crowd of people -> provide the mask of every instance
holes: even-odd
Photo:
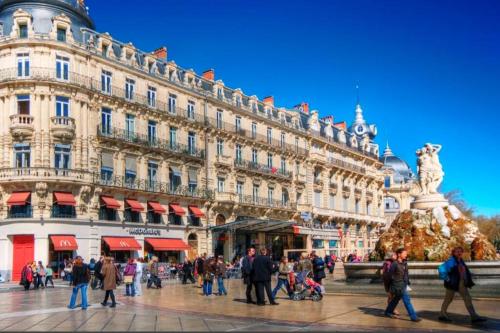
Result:
[[[225,280],[228,276],[227,270],[239,270],[245,287],[246,302],[250,304],[265,305],[265,296],[271,305],[278,305],[276,299],[279,291],[283,290],[291,300],[296,293],[297,279],[310,276],[313,286],[321,286],[328,273],[333,274],[336,262],[341,259],[332,254],[322,257],[317,255],[315,250],[308,254],[304,252],[296,259],[282,257],[279,263],[272,262],[269,250],[262,248],[257,252],[255,248],[249,248],[245,256],[235,257],[231,263],[225,262],[222,256],[208,256],[204,254],[198,257],[192,262],[186,258],[182,264],[173,266],[183,284],[190,282],[199,286],[204,296],[228,295]],[[143,274],[147,276],[146,288],[162,288],[160,275],[163,268],[159,263],[157,257],[153,256],[146,265],[143,259],[129,259],[122,271],[121,267],[110,257],[101,257],[97,261],[93,259],[87,264],[80,255],[75,258],[65,261],[61,277],[68,281],[73,288],[68,308],[75,308],[78,295],[81,292],[81,307],[84,311],[88,307],[87,290],[89,283],[92,289],[101,289],[105,292],[102,305],[106,307],[111,299],[110,307],[116,307],[115,290],[120,283],[125,285],[125,296],[133,297],[142,295]],[[397,305],[402,301],[411,320],[417,322],[421,320],[414,308],[410,298],[411,284],[407,260],[408,252],[403,247],[394,253],[389,253],[386,257],[381,270],[385,290],[387,294],[387,306],[384,313],[389,318],[399,318],[400,314],[396,310]],[[452,250],[450,258],[439,266],[439,277],[444,281],[445,295],[442,305],[439,321],[450,322],[447,310],[457,292],[461,295],[473,323],[482,322],[487,319],[478,315],[473,305],[469,290],[474,284],[471,273],[463,259],[464,250],[459,247]],[[54,287],[52,268],[37,262],[29,262],[22,268],[20,284],[28,291],[32,284],[34,289]],[[273,274],[278,279],[273,289],[271,285]],[[354,254],[349,258],[343,258],[349,260],[358,257]],[[212,290],[215,282],[217,286],[217,291]]]

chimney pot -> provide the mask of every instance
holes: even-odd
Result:
[[[264,98],[263,101],[266,104],[270,105],[274,107],[274,97],[272,96],[268,96]]]
[[[166,60],[167,58],[167,48],[164,46],[157,49],[152,52],[153,56],[157,57],[155,58]]]

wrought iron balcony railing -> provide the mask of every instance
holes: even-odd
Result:
[[[148,135],[113,127],[106,128],[99,124],[98,129],[98,137],[116,140],[148,147],[152,149],[156,149],[166,151],[173,153],[200,159],[205,159],[205,151],[191,146],[175,142],[173,142],[156,137],[149,137]]]
[[[263,165],[250,161],[242,160],[237,158],[234,162],[234,167],[252,171],[263,174],[268,175],[274,176],[282,178],[287,178],[291,179],[292,172],[277,168],[273,167],[268,167],[267,165]]]

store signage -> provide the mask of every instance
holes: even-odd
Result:
[[[127,230],[130,235],[141,235],[156,236],[160,236],[161,234],[161,230],[157,229],[145,228],[131,228]]]

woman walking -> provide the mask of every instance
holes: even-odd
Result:
[[[48,265],[45,269],[45,285],[48,289],[48,285],[49,281],[53,289],[54,288],[53,275],[53,271],[51,267],[49,266]]]
[[[288,279],[290,273],[290,269],[287,256],[286,258],[284,255],[281,259],[279,266],[278,273],[278,281],[276,287],[273,289],[272,294],[273,299],[276,299],[276,296],[279,290],[284,286],[286,289],[288,296],[290,297],[292,292],[291,291],[290,285]]]
[[[141,296],[142,294],[142,290],[141,281],[143,273],[143,260],[144,259],[140,258],[135,260],[136,266],[136,272],[134,280],[134,284],[135,294],[137,296]]]
[[[124,270],[123,277],[124,275],[124,280],[126,288],[126,296],[129,296],[134,297],[135,295],[135,287],[134,280],[136,272],[136,264],[132,258],[130,258]]]
[[[118,273],[116,268],[112,262],[112,260],[110,257],[106,257],[102,268],[101,273],[103,277],[103,288],[105,291],[105,296],[104,300],[101,304],[105,307],[109,298],[111,298],[112,304],[109,306],[113,308],[116,307],[116,302],[114,293],[114,289],[116,289],[117,281],[117,277]]]
[[[86,310],[88,306],[87,297],[87,287],[90,280],[90,272],[87,265],[83,263],[83,257],[77,256],[74,262],[72,272],[72,278],[71,282],[73,286],[72,294],[68,308],[73,309],[76,307],[76,300],[78,295],[78,291],[81,290],[81,299],[82,297],[81,306],[82,310]]]

